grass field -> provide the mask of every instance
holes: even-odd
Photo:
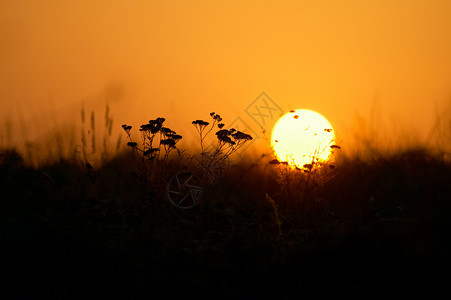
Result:
[[[210,298],[279,298],[314,299],[326,296],[334,298],[375,298],[386,299],[419,295],[430,296],[447,288],[446,274],[451,262],[451,221],[451,165],[423,151],[409,151],[368,161],[347,158],[335,167],[328,179],[317,184],[284,172],[282,167],[248,159],[233,165],[219,182],[206,188],[204,200],[197,206],[188,210],[177,209],[166,200],[164,190],[150,192],[139,176],[140,171],[129,152],[118,156],[96,169],[87,168],[74,161],[59,161],[37,168],[27,167],[15,150],[4,150],[0,164],[1,216],[1,263],[5,287],[12,290],[19,298],[65,298],[91,296],[101,298],[122,295],[128,298],[143,298],[193,295]]]

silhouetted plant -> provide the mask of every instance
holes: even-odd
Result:
[[[201,149],[200,156],[201,156],[200,163],[201,168],[205,171],[210,172],[218,166],[224,161],[228,159],[232,154],[236,152],[247,142],[253,139],[250,135],[234,129],[235,128],[227,129],[223,129],[225,125],[222,121],[221,115],[211,112],[212,122],[210,123],[203,120],[196,120],[192,122],[198,132],[200,139],[200,145]],[[216,125],[219,130],[215,133],[217,140],[216,147],[210,152],[204,150],[204,141],[209,133],[215,128]]]
[[[144,163],[147,161],[153,161],[166,163],[170,154],[176,147],[177,142],[181,140],[183,136],[176,134],[175,131],[163,126],[165,119],[160,117],[159,118],[152,120],[145,124],[141,125],[139,130],[141,133],[142,142],[140,146],[132,140],[131,132],[132,126],[125,124],[121,125],[126,133],[129,141],[127,145],[132,148],[134,152]],[[163,152],[163,156],[161,156],[161,152]]]
[[[142,143],[138,143],[133,140],[131,132],[132,126],[125,124],[121,125],[129,140],[127,144],[141,161],[143,179],[147,186],[155,185],[155,181],[161,183],[166,181],[167,170],[166,166],[172,152],[176,152],[182,163],[182,168],[187,168],[184,161],[184,150],[178,149],[177,144],[183,137],[170,129],[163,126],[165,119],[160,117],[140,126],[141,138]],[[213,112],[210,115],[212,119],[210,123],[203,120],[196,120],[192,122],[198,132],[201,150],[198,164],[202,170],[201,175],[201,181],[208,180],[212,182],[219,178],[215,174],[215,170],[223,169],[221,163],[241,148],[244,144],[253,139],[250,135],[234,129],[224,129],[225,126],[220,115]],[[217,141],[216,146],[211,150],[206,152],[205,145],[205,138],[217,127],[216,135]],[[191,163],[195,157],[191,155]]]
[[[201,166],[205,165],[204,164],[204,158],[206,153],[204,151],[204,141],[210,132],[214,129],[217,124],[218,128],[221,128],[225,125],[221,123],[222,119],[219,115],[213,112],[209,115],[213,118],[212,123],[207,122],[202,120],[196,120],[192,122],[198,132],[200,138],[201,156]]]
[[[182,139],[181,135],[176,134],[176,132],[162,125],[166,119],[161,117],[151,120],[147,123],[140,126],[141,138],[141,143],[139,144],[133,140],[131,132],[132,126],[125,124],[121,125],[129,140],[127,144],[141,161],[142,171],[141,176],[147,187],[147,192],[151,189],[157,188],[164,180],[164,172],[170,155],[172,151],[176,150],[180,158],[182,158],[182,152],[177,148],[176,144]]]

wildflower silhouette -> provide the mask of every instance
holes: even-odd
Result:
[[[139,131],[141,132],[142,140],[140,147],[138,147],[138,144],[132,140],[131,133],[132,126],[125,124],[121,125],[126,133],[130,141],[127,143],[141,159],[144,163],[147,159],[151,161],[157,160],[166,162],[172,150],[176,149],[177,142],[182,139],[181,135],[176,134],[176,132],[167,127],[164,127],[165,118],[159,117],[148,122],[148,123],[141,125]],[[164,149],[164,155],[160,160],[160,154]],[[158,135],[158,141],[155,140]],[[157,141],[158,145],[154,145]]]
[[[227,129],[223,129],[225,125],[222,121],[221,115],[211,112],[210,115],[212,118],[212,123],[201,120],[196,120],[191,123],[196,127],[200,137],[201,151],[201,162],[200,160],[201,167],[207,170],[217,167],[220,163],[226,160],[229,156],[237,151],[248,141],[254,139],[248,134],[246,134],[233,128]],[[215,127],[216,125],[219,129],[215,134],[218,141],[216,147],[213,151],[207,163],[206,160],[206,156],[210,154],[204,151],[203,143],[206,137]]]
[[[202,187],[206,182],[211,183],[220,177],[214,172],[219,172],[221,176],[224,169],[221,163],[238,150],[248,141],[252,140],[252,136],[232,128],[228,129],[224,129],[225,126],[220,115],[213,112],[210,113],[211,121],[209,122],[199,119],[192,122],[199,135],[201,152],[199,162],[201,173],[199,177],[200,179],[199,184],[193,173],[186,171],[180,172],[170,179],[167,185],[168,195],[171,202],[175,203],[171,200],[171,196],[179,195],[181,191],[175,192],[171,190],[173,184],[177,183],[177,188],[179,188],[181,177],[187,180],[181,185],[185,187],[188,182],[192,182],[187,191],[196,204],[200,200],[202,193]],[[141,145],[133,140],[131,132],[132,126],[125,124],[121,125],[128,138],[127,146],[131,147],[133,151],[142,161],[143,178],[145,179],[146,187],[154,185],[152,181],[161,183],[166,180],[164,175],[169,175],[167,166],[167,162],[171,153],[175,150],[182,162],[182,166],[184,170],[188,169],[183,160],[184,151],[178,148],[177,143],[183,138],[173,130],[164,126],[165,118],[160,117],[140,126],[139,130],[141,134]],[[211,152],[205,151],[204,146],[205,138],[217,127],[216,135],[217,141],[216,147]],[[180,202],[176,202],[178,207],[181,207]],[[195,185],[191,184],[195,181]]]
[[[177,173],[168,181],[167,188],[167,193],[169,201],[178,208],[187,209],[197,205],[203,197],[203,189],[206,184],[213,184],[222,176],[225,168],[223,164],[228,157],[239,149],[248,141],[252,140],[251,136],[242,132],[238,131],[233,128],[228,129],[224,129],[225,126],[220,115],[213,112],[209,116],[213,119],[209,122],[198,119],[192,122],[199,135],[200,145],[200,160],[193,156],[198,163],[192,171],[186,170]],[[207,137],[217,126],[217,130],[215,133],[217,140],[216,146],[211,151],[206,151],[204,147],[204,142]],[[164,144],[171,148],[171,143],[164,141]],[[178,137],[172,135],[173,140]]]
[[[220,126],[222,128],[224,125],[221,124],[222,119],[219,114],[213,112],[209,114],[212,117],[213,121],[211,124],[208,122],[201,120],[196,120],[192,122],[198,132],[200,138],[201,156],[201,164],[203,167],[204,163],[205,154],[204,149],[204,141],[206,137],[213,129],[216,125]]]

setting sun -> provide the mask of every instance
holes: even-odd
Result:
[[[325,117],[318,113],[311,110],[302,109],[292,110],[281,117],[273,128],[271,140],[271,144],[279,161],[286,161],[291,165],[299,167],[319,161],[324,161],[328,160],[331,154],[331,146],[334,140],[335,136],[332,126]]]

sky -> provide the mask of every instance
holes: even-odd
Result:
[[[366,125],[374,127],[380,136],[410,136],[426,141],[441,112],[451,107],[451,1],[447,0],[311,0],[209,1],[91,0],[0,0],[0,117],[4,123],[1,143],[14,144],[43,141],[52,131],[79,132],[81,109],[95,112],[100,127],[107,104],[114,119],[114,134],[119,134],[121,124],[139,125],[157,117],[165,117],[168,126],[190,139],[195,138],[191,121],[198,119],[208,120],[210,112],[220,113],[226,124],[232,124],[256,136],[256,145],[262,145],[279,115],[291,109],[310,109],[319,112],[331,122],[340,141],[345,144]]]

